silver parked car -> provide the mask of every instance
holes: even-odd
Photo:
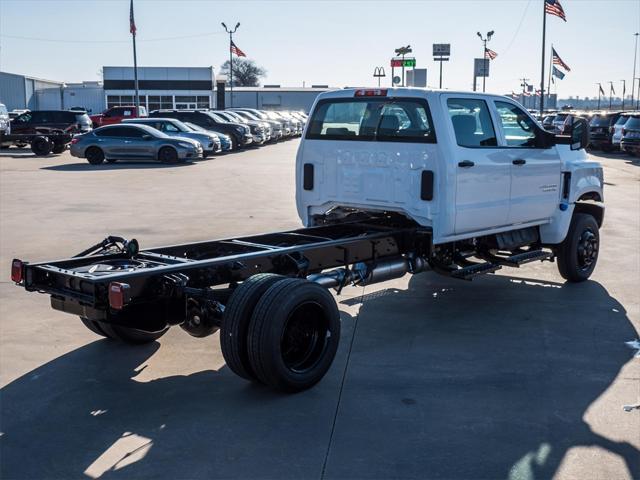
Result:
[[[139,160],[143,159],[160,161],[166,163],[171,163],[193,159],[202,158],[203,150],[200,142],[186,138],[173,138],[147,125],[121,124],[116,124],[98,128],[89,133],[72,138],[70,152],[72,156],[87,159],[90,164],[99,165],[105,160],[111,163],[121,159]]]
[[[146,118],[126,119],[121,122],[124,124],[138,124],[147,125],[160,131],[171,137],[178,138],[189,138],[200,142],[203,148],[205,158],[214,153],[221,151],[221,141],[218,135],[212,132],[196,132],[179,120],[171,118],[157,118]]]

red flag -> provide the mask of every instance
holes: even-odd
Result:
[[[134,15],[133,0],[131,0],[130,5],[130,33],[135,36],[136,34],[136,27],[134,17]]]

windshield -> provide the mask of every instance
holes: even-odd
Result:
[[[570,115],[567,114],[559,114],[555,116],[554,121],[555,123],[562,122]]]
[[[426,102],[412,99],[362,98],[364,99],[350,99],[346,101],[342,99],[326,100],[319,103],[311,118],[306,138],[311,139],[344,140],[377,141],[394,141],[435,143],[435,136],[431,127],[432,123]]]
[[[206,114],[213,118],[216,122],[223,123],[228,123],[229,121],[225,118],[220,115],[217,114],[212,112],[206,112]]]
[[[193,131],[203,132],[207,132],[208,131],[203,128],[190,122],[184,122],[184,125]]]
[[[611,118],[610,116],[606,115],[597,115],[592,118],[592,119],[590,123],[591,126],[604,127],[609,126]]]

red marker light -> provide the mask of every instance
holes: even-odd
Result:
[[[11,280],[16,283],[21,283],[23,279],[24,263],[18,259],[13,259],[11,267]]]
[[[119,310],[123,309],[125,305],[129,302],[130,298],[130,287],[128,284],[116,282],[110,282],[108,289],[108,294],[109,304],[112,309]]]
[[[73,137],[75,138],[72,138],[71,142],[69,143],[74,144],[75,144],[79,142],[81,140],[77,137]]]
[[[355,91],[355,97],[362,97],[383,96],[387,96],[387,89],[360,89]]]

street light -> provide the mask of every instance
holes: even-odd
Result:
[[[232,53],[233,38],[232,40],[233,35],[237,30],[240,25],[239,21],[231,31],[223,21],[221,24],[225,30],[229,35],[229,41],[230,39],[229,47],[230,63],[229,67],[230,83],[230,106],[233,107],[233,51]]]
[[[486,65],[488,61],[486,56],[487,46],[486,48],[487,42],[491,40],[491,38],[495,32],[492,30],[488,32],[484,38],[481,33],[477,31],[477,35],[483,43],[483,53],[482,58],[484,62],[485,68],[483,74],[483,92],[485,92],[487,70]],[[474,82],[475,85],[475,79]]]
[[[633,71],[632,84],[631,105],[633,109],[635,86],[636,65],[637,55],[638,41],[638,37],[640,33],[636,33],[634,34],[635,38],[635,45],[634,54]],[[639,87],[638,98],[640,98],[640,89]]]

